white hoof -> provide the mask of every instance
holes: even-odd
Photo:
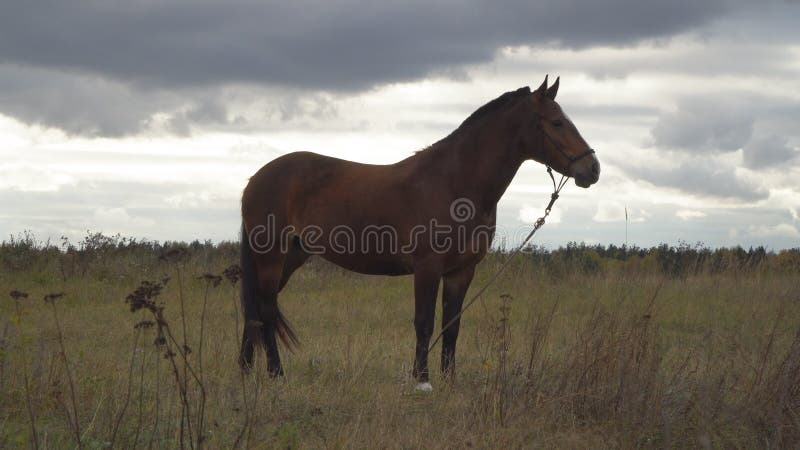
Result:
[[[415,389],[416,391],[425,392],[432,392],[433,388],[430,382],[425,382],[421,383],[418,383]]]

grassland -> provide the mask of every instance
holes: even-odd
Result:
[[[433,376],[434,393],[416,393],[410,373],[414,342],[411,277],[369,277],[346,272],[315,259],[297,272],[279,299],[303,344],[293,353],[284,352],[285,378],[267,379],[262,356],[253,374],[243,378],[236,363],[241,324],[236,287],[227,278],[214,279],[236,260],[235,245],[193,245],[184,257],[160,262],[152,246],[89,244],[59,250],[39,245],[26,253],[10,243],[0,255],[0,353],[0,448],[120,448],[198,448],[258,448],[631,448],[635,447],[788,448],[800,446],[800,274],[795,256],[767,255],[756,264],[701,265],[678,271],[648,252],[619,261],[582,249],[578,257],[522,255],[476,305],[464,315],[458,349],[458,378],[452,386]],[[132,314],[126,299],[145,279],[158,283],[171,278],[150,300],[162,308],[166,342],[156,346],[158,329],[152,315],[144,309]],[[505,255],[492,254],[481,266],[472,293],[493,273]],[[431,356],[432,367],[438,369],[439,347]],[[45,295],[64,292],[64,297],[44,301]],[[12,291],[29,294],[27,298],[7,296]]]

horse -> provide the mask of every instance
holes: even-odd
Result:
[[[298,344],[297,337],[278,306],[277,297],[293,273],[314,253],[343,268],[359,273],[396,276],[413,274],[414,316],[416,347],[412,373],[420,390],[431,390],[427,348],[433,333],[437,295],[442,282],[442,326],[456,320],[442,332],[441,371],[444,380],[455,379],[455,357],[462,303],[480,261],[492,246],[498,203],[524,160],[535,160],[572,179],[578,187],[587,188],[599,180],[600,165],[595,153],[555,100],[561,77],[548,87],[547,77],[533,93],[528,86],[507,92],[477,109],[452,133],[427,148],[391,165],[364,164],[306,152],[295,152],[283,155],[263,166],[250,179],[242,194],[241,258],[242,278],[241,299],[245,320],[239,357],[240,368],[246,372],[252,368],[255,346],[264,347],[270,377],[283,375],[276,335],[289,350]]]

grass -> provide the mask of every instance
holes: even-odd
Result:
[[[439,346],[431,356],[434,393],[416,393],[410,376],[414,342],[411,277],[371,277],[349,273],[315,259],[297,272],[279,299],[303,344],[293,355],[283,351],[285,378],[270,380],[261,354],[253,374],[242,378],[237,362],[242,320],[236,303],[237,287],[220,275],[236,258],[228,252],[191,251],[180,262],[114,254],[97,264],[64,271],[62,263],[29,265],[0,272],[0,292],[21,291],[29,297],[0,300],[0,448],[200,448],[513,448],[682,447],[787,448],[800,446],[800,277],[797,272],[730,269],[673,277],[643,265],[637,268],[608,264],[591,273],[561,269],[554,274],[522,257],[516,262],[463,318],[458,347],[456,384],[448,386],[438,378]],[[151,300],[163,319],[144,308],[133,313],[125,300],[144,279],[159,283],[171,278]],[[475,292],[499,264],[499,256],[491,255],[481,266],[471,292]],[[45,295],[65,291],[64,297],[43,301]]]

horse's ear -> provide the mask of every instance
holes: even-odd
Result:
[[[546,96],[552,100],[556,100],[555,99],[559,86],[560,77],[557,77],[557,79],[550,88],[547,89],[547,91]]]
[[[537,95],[542,96],[546,94],[547,90],[548,76],[546,75],[544,80],[542,84],[534,91],[534,94],[539,94]]]

